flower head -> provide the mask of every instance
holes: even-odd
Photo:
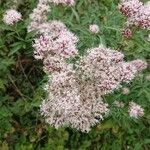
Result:
[[[54,21],[45,22],[41,24],[37,27],[37,30],[38,34],[47,35],[49,35],[53,37],[53,38],[57,38],[60,34],[62,32],[67,31],[67,26],[66,28],[65,24],[60,21],[56,20],[52,20]]]
[[[10,9],[6,11],[3,17],[4,24],[5,23],[9,25],[13,25],[22,19],[22,17],[21,13],[15,10],[11,9]]]
[[[120,4],[119,3],[119,8],[123,15],[125,15],[127,18],[127,24],[129,25],[133,25],[141,28],[145,28],[150,29],[150,4],[148,3],[143,4],[143,3],[138,0],[122,0]]]
[[[131,38],[133,34],[132,33],[131,29],[129,28],[124,28],[122,31],[122,33],[123,37],[127,38]]]
[[[97,34],[99,31],[99,26],[95,24],[92,25],[91,26],[90,24],[89,29],[92,33]]]
[[[122,87],[122,92],[124,95],[128,95],[130,91],[128,88],[124,87],[123,89]]]
[[[67,62],[68,58],[75,56],[78,52],[76,44],[79,40],[77,36],[68,30],[68,29],[62,22],[54,20],[55,21],[47,21],[48,6],[48,2],[53,2],[57,4],[73,5],[74,0],[39,0],[39,3],[37,7],[30,16],[31,22],[29,26],[29,31],[36,30],[37,36],[33,44],[35,58],[43,60],[43,70],[47,73],[48,77],[48,81],[45,88],[44,88],[47,92],[47,98],[42,103],[40,107],[42,115],[44,116],[47,123],[56,128],[64,126],[69,126],[76,129],[86,132],[90,131],[91,127],[95,125],[106,116],[109,112],[109,108],[108,104],[103,102],[102,96],[112,92],[120,87],[122,82],[128,82],[135,77],[137,72],[142,71],[146,66],[144,62],[139,60],[128,62],[123,61],[124,55],[120,52],[107,48],[102,45],[98,47],[89,49],[86,54],[77,63],[73,64]],[[98,33],[99,29],[97,25],[91,25],[91,32]],[[123,103],[117,103],[118,107],[123,107]]]
[[[89,83],[91,81],[94,85],[93,90],[97,91],[97,94],[101,96],[114,91],[114,89],[116,89],[120,87],[122,82],[130,82],[135,76],[138,71],[145,68],[142,61],[141,62],[137,60],[129,62],[125,62],[123,61],[124,55],[121,53],[111,49],[101,46],[99,47],[88,50],[87,55],[81,58],[81,60],[79,64],[79,71],[80,77],[87,82],[89,79]]]
[[[121,0],[121,3],[119,5],[119,9],[122,13],[124,15],[127,17],[130,17],[139,12],[140,8],[140,7],[144,4],[138,0]]]
[[[147,68],[148,65],[146,61],[138,59],[136,60],[135,60],[131,62],[134,67],[135,65],[136,70],[139,72]]]
[[[144,114],[144,109],[139,105],[133,102],[130,102],[129,105],[129,109],[128,110],[130,117],[136,118],[137,120],[138,117],[142,117]]]
[[[46,2],[44,3],[43,1],[39,1],[38,5],[37,6],[30,15],[29,17],[31,21],[29,25],[28,26],[28,32],[30,32],[36,30],[37,30],[38,27],[47,20],[47,14],[49,10],[49,6]]]

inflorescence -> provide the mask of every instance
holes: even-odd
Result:
[[[146,3],[144,4],[138,0],[121,0],[121,3],[119,4],[119,8],[123,15],[127,17],[127,26],[131,26],[133,25],[141,28],[145,28],[150,29],[150,3]]]
[[[103,100],[102,96],[111,93],[116,89],[120,88],[122,83],[128,83],[140,72],[147,67],[147,63],[142,60],[134,60],[129,62],[125,62],[123,53],[114,50],[101,45],[95,48],[88,49],[86,54],[80,58],[77,62],[73,64],[67,63],[67,60],[78,55],[77,45],[79,38],[67,28],[65,24],[58,20],[48,21],[47,16],[50,10],[49,3],[53,2],[56,4],[74,5],[75,1],[73,0],[39,0],[37,7],[33,11],[30,15],[30,23],[28,27],[28,32],[36,31],[37,35],[33,44],[35,59],[43,61],[43,69],[48,76],[48,81],[44,89],[47,91],[48,96],[41,104],[40,108],[42,115],[46,118],[46,122],[56,128],[63,126],[70,126],[84,132],[90,131],[91,127],[95,125],[106,116],[109,114],[109,105]],[[128,18],[128,25],[135,25],[144,28],[149,28],[150,24],[150,15],[148,4],[145,5],[137,0],[123,0],[119,6],[120,11]],[[14,10],[8,10],[4,16],[4,22],[11,25],[21,20],[21,14]],[[128,112],[131,117],[138,118],[144,114],[144,110],[138,105],[133,102],[130,102]],[[96,25],[90,25],[90,31],[93,33],[98,33],[100,28]],[[121,108],[124,107],[124,103],[115,101],[114,105]],[[124,32],[129,37],[132,33],[127,28]],[[129,92],[128,88],[123,88],[123,94],[128,94]]]
[[[6,11],[3,17],[3,22],[9,25],[13,25],[22,19],[22,17],[21,13],[13,9],[10,9]]]
[[[28,28],[28,31],[36,30],[38,36],[35,39],[33,45],[34,51],[34,55],[35,59],[41,59],[44,65],[43,69],[48,75],[49,79],[46,88],[48,95],[47,99],[43,101],[40,107],[42,115],[46,118],[46,122],[56,128],[63,126],[70,126],[79,130],[83,132],[87,132],[96,124],[106,116],[108,115],[109,111],[109,107],[107,103],[103,101],[102,96],[112,92],[116,89],[120,88],[122,82],[128,83],[135,77],[138,72],[140,72],[147,67],[147,63],[141,60],[137,60],[126,62],[123,60],[124,56],[122,53],[105,47],[102,45],[96,48],[92,48],[87,50],[87,54],[82,57],[74,64],[68,64],[67,59],[78,55],[77,44],[79,40],[77,36],[68,30],[68,28],[61,22],[56,20],[48,21],[46,16],[49,10],[48,1],[39,1],[37,7],[30,16],[31,22]],[[98,33],[99,29],[97,25],[91,25],[90,28],[91,32]],[[61,1],[55,1],[57,4]]]

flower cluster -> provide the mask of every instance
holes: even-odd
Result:
[[[28,31],[30,32],[34,30],[37,30],[39,26],[40,25],[45,22],[47,21],[47,15],[50,10],[49,3],[62,4],[69,5],[71,6],[75,4],[75,0],[39,0],[37,7],[35,8],[29,18],[30,18],[31,22],[29,26],[28,27]],[[43,27],[45,25],[44,23]]]
[[[124,87],[123,89],[122,87],[122,94],[127,95],[131,92],[130,91],[128,88]]]
[[[48,99],[42,103],[41,107],[41,111],[44,116],[45,116],[46,120],[46,122],[53,126],[57,128],[63,126],[70,126],[77,129],[82,131],[83,132],[88,132],[92,126],[99,122],[99,119],[103,119],[103,117],[108,111],[108,104],[103,103],[101,100],[97,101],[88,101],[88,99],[84,101],[82,99],[81,92],[80,94],[78,81],[76,78],[75,73],[71,68],[70,70],[63,72],[57,73],[53,73],[51,78],[49,81],[47,90],[52,92],[49,92]]]
[[[97,34],[99,31],[99,26],[95,24],[92,25],[91,26],[90,24],[89,29],[92,33]]]
[[[46,3],[48,2],[42,2],[45,0],[40,0],[37,6],[33,11],[31,15],[30,13],[29,19],[30,17],[30,21],[31,21],[29,26],[28,27],[28,32],[30,32],[36,30],[39,26],[40,25],[44,22],[46,22],[47,18],[47,14],[49,10],[50,9],[48,4]]]
[[[116,89],[120,87],[122,82],[128,82],[132,80],[138,72],[146,68],[146,63],[141,60],[136,60],[129,62],[123,61],[124,55],[120,52],[101,46],[94,48],[88,50],[86,55],[80,58],[79,62],[72,64],[68,64],[67,61],[68,58],[73,57],[78,54],[77,46],[78,37],[68,30],[68,29],[62,22],[54,20],[55,21],[47,21],[46,15],[48,11],[48,2],[63,3],[70,3],[74,1],[64,0],[65,1],[57,0],[40,0],[37,7],[30,16],[31,22],[28,29],[29,31],[36,30],[37,36],[34,41],[33,45],[34,51],[34,55],[35,59],[39,59],[43,61],[44,67],[43,66],[44,71],[48,74],[48,82],[45,88],[48,94],[47,99],[43,101],[40,107],[42,115],[46,118],[46,122],[56,128],[63,126],[70,126],[79,130],[83,132],[88,132],[90,129],[107,115],[109,111],[108,103],[103,102],[102,97],[104,95],[112,92]]]
[[[136,118],[141,117],[144,115],[144,109],[139,105],[133,102],[130,102],[129,105],[129,110],[128,110],[130,117]]]
[[[119,4],[119,8],[123,15],[125,15],[127,18],[127,22],[128,26],[133,25],[137,26],[137,27],[150,29],[150,4],[148,3],[144,4],[138,0],[121,0],[121,3]]]
[[[13,25],[22,19],[22,17],[21,13],[13,9],[10,9],[6,11],[3,17],[3,21],[4,23],[9,25]]]
[[[41,59],[45,58],[50,55],[53,56],[55,55],[60,56],[64,58],[68,58],[77,54],[76,43],[78,42],[78,38],[65,27],[65,25],[64,25],[58,21],[53,21],[48,23],[47,22],[47,26],[46,24],[39,26],[39,32],[41,33],[40,37],[36,38],[34,43],[33,46],[35,50],[34,53],[35,58],[37,59]],[[49,31],[50,32],[46,32],[48,29]],[[44,26],[44,28],[40,28]],[[45,29],[45,32],[44,31]]]
[[[88,54],[84,56],[81,60],[79,64],[80,76],[82,78],[85,80],[87,80],[92,81],[90,82],[96,86],[93,87],[93,91],[97,91],[97,93],[99,96],[107,94],[112,92],[120,87],[122,82],[126,82],[127,83],[133,79],[138,71],[145,69],[146,65],[146,63],[144,61],[136,60],[129,62],[125,62],[123,61],[124,55],[120,52],[106,48],[102,46],[99,46],[101,47],[91,49],[87,52]]]
[[[145,68],[146,63],[143,61],[136,60],[129,62],[123,62],[123,54],[114,50],[109,49],[102,46],[101,47],[95,48],[88,50],[87,55],[83,56],[79,62],[75,66],[76,69],[74,69],[72,64],[67,64],[59,58],[53,57],[48,58],[44,60],[44,65],[46,69],[46,72],[51,73],[51,76],[47,85],[48,99],[42,103],[41,108],[41,112],[45,117],[47,122],[51,125],[57,128],[61,126],[70,126],[74,128],[78,129],[84,132],[88,132],[92,126],[93,126],[101,120],[107,115],[109,111],[107,103],[102,102],[102,95],[112,92],[116,89],[120,87],[122,82],[128,82],[133,79],[137,72],[138,72]]]
[[[122,33],[123,37],[127,38],[127,39],[132,37],[133,34],[130,28],[124,28],[122,31]]]

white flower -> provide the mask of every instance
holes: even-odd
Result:
[[[36,30],[37,30],[38,27],[47,20],[47,14],[49,10],[49,5],[47,3],[43,3],[42,1],[38,3],[37,8],[34,9],[32,13],[31,13],[29,17],[31,21],[29,25],[28,26],[28,32],[30,32]]]
[[[92,25],[91,26],[90,24],[89,29],[92,33],[97,34],[99,31],[99,26],[95,24]]]
[[[67,26],[66,28],[65,24],[60,21],[56,20],[52,20],[54,21],[45,22],[41,24],[37,27],[37,30],[38,34],[46,35],[50,35],[51,37],[56,38],[60,35],[61,32],[67,31]]]
[[[132,66],[133,64],[138,72],[139,72],[147,68],[148,65],[146,61],[138,59],[133,61],[132,62]]]
[[[15,10],[11,9],[10,9],[6,11],[3,17],[4,24],[5,23],[9,25],[13,25],[22,19],[22,17],[21,13]]]
[[[124,87],[123,89],[122,87],[122,92],[124,95],[128,95],[130,91],[128,88]]]
[[[76,55],[77,53],[76,43],[78,42],[78,38],[73,34],[69,31],[65,30],[60,31],[60,34],[57,30],[57,28],[55,28],[56,30],[54,30],[50,28],[49,33],[45,34],[45,33],[38,38],[36,38],[33,44],[33,48],[35,49],[34,53],[34,57],[37,59],[43,59],[50,55],[52,56],[55,55],[62,56],[62,58],[69,58]],[[39,32],[44,32],[42,31],[41,31],[41,27]],[[46,28],[43,30],[47,30]],[[50,27],[49,25],[48,28]]]
[[[45,72],[48,74],[56,72],[58,72],[65,71],[63,72],[68,71],[71,69],[72,69],[72,64],[67,64],[66,62],[62,57],[58,56],[49,56],[45,59],[44,59],[43,65],[44,63],[44,67],[43,67]]]
[[[44,65],[43,69],[47,74],[49,79],[46,85],[45,89],[48,95],[47,100],[44,100],[40,106],[42,115],[44,116],[47,123],[56,128],[64,126],[69,126],[75,128],[84,132],[89,132],[92,126],[93,126],[100,122],[107,115],[109,111],[108,104],[103,102],[102,97],[104,95],[112,92],[116,89],[120,87],[122,82],[128,82],[135,77],[136,73],[145,69],[147,65],[144,61],[138,60],[127,62],[123,60],[124,56],[122,53],[102,46],[96,48],[92,48],[88,50],[86,55],[81,58],[78,63],[73,64],[69,63],[68,58],[75,56],[78,52],[76,44],[79,40],[78,37],[68,30],[66,26],[62,22],[54,20],[55,21],[47,21],[48,6],[48,2],[53,2],[57,4],[65,4],[72,5],[74,2],[74,0],[40,0],[37,7],[30,16],[31,22],[28,29],[29,31],[36,30],[37,36],[33,44],[34,50],[34,58],[42,60]],[[91,25],[91,32],[95,33],[99,33],[99,27],[96,25]],[[118,106],[123,107],[123,103],[119,103]]]
[[[129,109],[128,110],[130,117],[136,118],[137,120],[138,117],[142,117],[144,114],[144,109],[139,105],[133,102],[130,102],[129,105]]]

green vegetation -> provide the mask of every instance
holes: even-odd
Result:
[[[150,113],[149,109],[150,99],[150,81],[146,80],[145,76],[150,73],[150,67],[148,67],[144,73],[140,75],[129,84],[124,86],[130,88],[130,93],[127,95],[123,95],[120,90],[105,97],[108,103],[112,103],[116,100],[122,100],[126,104],[132,100],[142,106],[145,110],[145,116],[137,120],[132,119],[122,110],[118,108],[111,109],[110,116],[104,121],[95,127],[88,133],[82,133],[73,129],[67,128],[61,128],[57,130],[46,124],[39,111],[39,106],[45,95],[43,88],[47,78],[43,71],[42,62],[38,61],[33,58],[33,50],[32,45],[34,33],[27,33],[28,16],[36,5],[36,0],[20,0],[17,4],[17,9],[23,14],[23,20],[13,26],[5,25],[2,21],[3,13],[12,6],[12,2],[8,0],[1,0],[0,3],[0,71],[0,150],[66,150],[139,150],[150,150]],[[117,8],[119,0],[77,0],[75,7],[51,6],[51,11],[49,14],[49,19],[54,19],[63,21],[67,26],[68,28],[79,36],[80,41],[78,46],[81,56],[87,48],[95,47],[101,44],[123,52],[126,60],[130,60],[138,58],[145,59],[150,64],[150,44],[147,40],[148,34],[148,30],[140,30],[136,31],[131,39],[127,40],[122,37],[121,32],[125,22],[125,18],[120,13]],[[91,34],[89,31],[89,25],[93,23],[99,24],[100,29],[100,33],[96,35]]]

